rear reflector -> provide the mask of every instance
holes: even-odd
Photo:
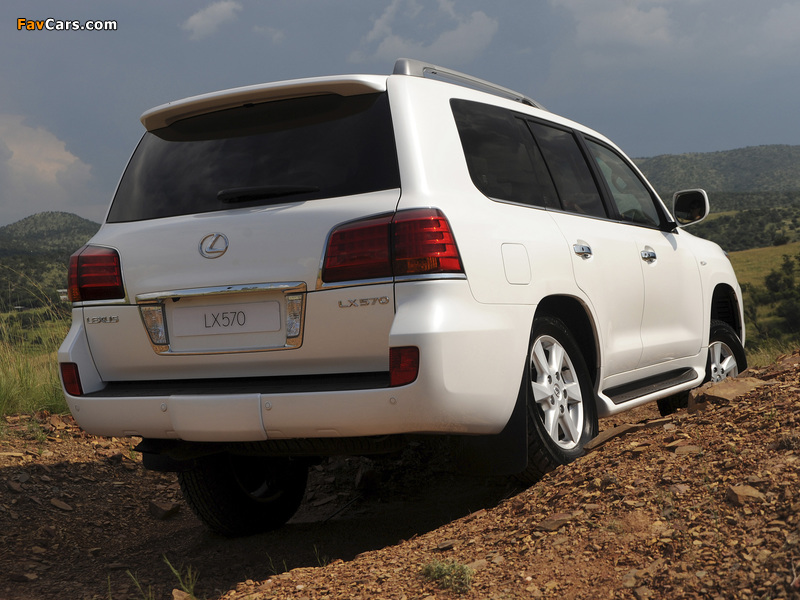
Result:
[[[419,369],[419,349],[416,347],[397,347],[395,348],[390,348],[390,386],[395,387],[409,384],[416,380]]]
[[[111,248],[92,246],[85,246],[70,256],[68,276],[68,298],[72,302],[99,300],[122,299],[125,295],[122,279],[120,260],[118,252]]]
[[[450,273],[463,273],[459,253],[448,221],[441,211],[431,208],[400,211],[393,215],[383,215],[345,224],[337,228],[331,233],[326,250],[321,277],[325,283],[415,275]]]
[[[60,368],[63,385],[67,393],[72,396],[82,396],[83,392],[77,365],[74,363],[60,363]]]

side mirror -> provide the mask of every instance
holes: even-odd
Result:
[[[700,189],[677,191],[673,197],[673,213],[679,227],[683,227],[689,225],[699,222],[706,218],[710,212],[710,206],[707,194],[704,190]]]

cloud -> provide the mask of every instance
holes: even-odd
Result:
[[[770,10],[764,15],[764,20],[756,31],[756,35],[752,36],[752,40],[746,47],[747,54],[754,56],[759,56],[769,59],[789,58],[795,63],[798,50],[800,50],[800,39],[797,34],[798,23],[800,23],[800,4],[794,3],[787,3]]]
[[[253,29],[254,32],[269,39],[269,40],[274,46],[283,43],[286,38],[285,32],[271,27],[259,26],[255,26]]]
[[[413,0],[393,0],[375,21],[372,28],[363,39],[361,47],[350,55],[351,62],[363,62],[374,60],[389,62],[401,57],[417,58],[440,64],[455,65],[466,63],[478,56],[489,46],[499,27],[497,20],[488,16],[482,11],[475,11],[467,15],[458,13],[453,0],[437,0],[434,6]],[[423,35],[427,32],[434,32],[431,40],[415,39],[410,35]]]
[[[0,115],[0,179],[4,183],[0,189],[0,213],[3,225],[34,213],[49,210],[61,210],[78,213],[100,221],[107,198],[98,199],[92,188],[94,184],[90,166],[68,151],[64,143],[47,130],[26,125],[23,117],[16,115]]]
[[[190,32],[190,39],[197,40],[208,36],[214,33],[220,25],[236,19],[236,13],[242,9],[242,5],[232,0],[224,0],[214,3],[197,12],[187,19],[181,26],[185,30]]]
[[[663,6],[653,6],[656,2],[629,0],[615,0],[599,3],[595,0],[549,0],[553,6],[563,8],[571,13],[576,22],[576,43],[582,46],[592,46],[609,44],[642,48],[663,47],[674,40],[671,32],[672,22],[669,11]]]

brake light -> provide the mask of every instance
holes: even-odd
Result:
[[[124,298],[125,294],[123,285],[119,254],[115,249],[95,246],[85,246],[70,256],[68,276],[68,297],[71,302],[117,299]]]
[[[416,380],[419,369],[419,349],[416,347],[396,347],[390,349],[390,386],[395,387],[409,384]]]
[[[449,223],[441,211],[434,209],[418,209],[398,212],[393,222],[394,230],[394,274],[398,276],[435,273],[460,273],[462,269],[458,250]]]
[[[426,208],[401,211],[393,215],[383,215],[346,224],[336,228],[330,235],[323,263],[322,281],[327,283],[399,276],[446,273],[463,273],[459,253],[448,221],[439,209]]]
[[[77,365],[74,363],[60,363],[60,368],[63,385],[67,393],[72,396],[82,396],[83,392]]]
[[[392,275],[389,243],[391,219],[391,215],[385,215],[342,225],[335,229],[329,238],[322,273],[323,282],[331,282],[389,277]]]

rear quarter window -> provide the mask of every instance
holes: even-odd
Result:
[[[542,207],[559,208],[558,198],[540,154],[524,122],[510,111],[490,105],[453,98],[451,105],[471,179],[480,191],[491,198]]]
[[[144,135],[125,171],[109,212],[107,222],[126,222],[254,206],[279,201],[303,201],[358,194],[401,187],[388,100],[385,93],[352,96],[324,95],[248,105],[189,118]],[[270,197],[251,197],[224,202],[218,198],[218,192],[240,188],[276,190]]]

